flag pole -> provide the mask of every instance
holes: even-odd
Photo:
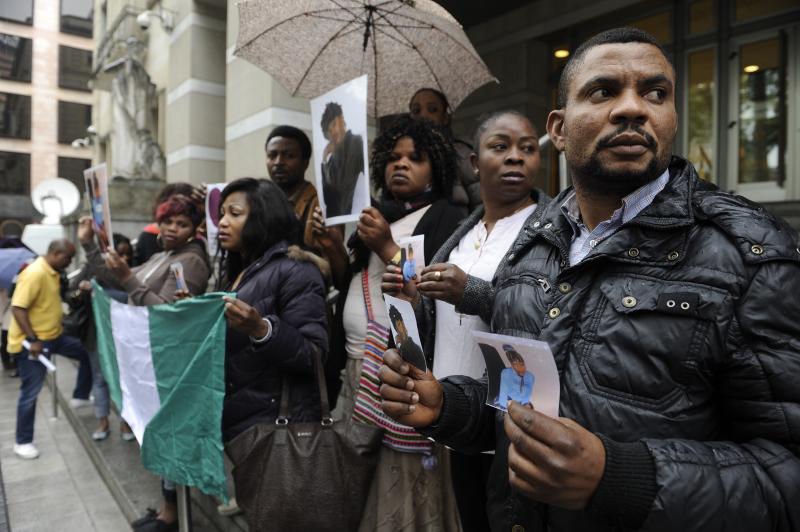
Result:
[[[178,514],[179,532],[192,532],[191,511],[191,503],[190,488],[183,485],[176,485],[177,492]]]

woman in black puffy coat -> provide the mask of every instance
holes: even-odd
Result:
[[[319,398],[314,371],[314,357],[326,355],[327,341],[323,275],[311,256],[296,245],[299,227],[294,211],[282,191],[271,181],[243,178],[229,183],[222,192],[218,238],[221,250],[221,289],[236,293],[236,297],[226,297],[226,317],[229,325],[226,342],[226,394],[223,412],[223,436],[226,443],[258,423],[272,423],[277,418],[283,381],[290,386],[290,415],[292,422],[320,420]]]

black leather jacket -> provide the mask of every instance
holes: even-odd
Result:
[[[442,417],[425,433],[460,450],[497,449],[489,490],[489,512],[493,530],[543,530],[762,531],[800,530],[800,253],[797,233],[759,206],[699,180],[691,164],[675,157],[670,167],[671,180],[650,206],[599,245],[578,265],[568,264],[572,230],[559,208],[569,191],[560,194],[536,220],[532,217],[501,264],[492,287],[482,295],[473,293],[461,306],[472,305],[472,312],[490,316],[494,332],[546,340],[554,352],[561,380],[560,413],[599,435],[606,448],[606,471],[586,510],[570,511],[539,504],[511,491],[508,482],[507,459],[508,441],[502,427],[502,416],[485,405],[486,384],[459,376],[444,380],[445,399]]]

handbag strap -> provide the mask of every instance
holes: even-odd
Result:
[[[321,361],[321,354],[318,348],[313,346],[314,353],[313,360],[314,370],[317,382],[318,391],[320,396],[321,422],[322,426],[329,426],[333,424],[327,390],[327,387]],[[275,423],[279,425],[287,425],[289,422],[289,402],[290,388],[287,377],[283,376],[282,385],[281,398],[278,417],[276,419]]]
[[[363,268],[361,272],[362,288],[363,298],[366,310],[367,316],[368,321],[374,321],[374,315],[372,307],[371,298],[369,288],[369,277],[367,268]]]

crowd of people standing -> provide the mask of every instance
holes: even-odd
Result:
[[[221,195],[217,257],[208,258],[202,234],[202,194],[188,185],[173,186],[156,201],[155,222],[137,241],[153,249],[148,255],[115,236],[116,249],[101,255],[94,242],[91,221],[82,219],[78,237],[88,260],[72,288],[75,298],[85,297],[91,277],[133,306],[169,303],[206,292],[217,260],[217,289],[237,294],[224,300],[227,324],[223,437],[233,462],[237,497],[251,507],[258,503],[245,467],[237,469],[244,434],[260,424],[275,423],[287,395],[291,422],[320,420],[320,393],[314,368],[324,363],[335,423],[360,423],[356,405],[367,371],[366,352],[377,349],[383,357],[379,387],[384,412],[414,434],[400,446],[384,439],[363,507],[358,531],[613,530],[798,530],[800,486],[798,370],[800,366],[800,311],[796,298],[775,296],[800,289],[800,249],[796,233],[760,208],[698,179],[692,165],[671,152],[676,129],[675,71],[657,40],[644,32],[624,28],[604,32],[580,46],[562,73],[558,108],[550,113],[545,128],[556,148],[564,152],[574,186],[551,198],[537,187],[541,159],[537,128],[530,118],[514,110],[495,111],[481,120],[470,143],[454,138],[446,95],[426,87],[412,96],[408,115],[395,118],[372,142],[369,162],[373,205],[363,210],[350,236],[342,226],[326,226],[314,186],[304,179],[313,148],[304,132],[288,125],[275,128],[265,141],[267,180],[247,177],[228,182]],[[103,392],[90,330],[82,333],[83,345],[62,333],[57,278],[76,251],[70,242],[59,241],[22,274],[12,301],[15,322],[9,334],[9,351],[17,354],[22,383],[17,422],[17,455],[33,459],[32,410],[45,370],[27,358],[49,347],[81,361],[74,399],[86,400],[93,381],[98,421],[95,439],[108,437],[108,391]],[[490,408],[484,359],[470,334],[475,330],[545,340],[552,349],[561,380],[560,419],[547,418],[532,405],[509,401],[507,413]],[[398,356],[382,299],[385,293],[409,301],[417,317],[427,371]],[[164,478],[162,507],[132,524],[135,530],[177,530],[174,485]],[[423,234],[425,266],[415,280],[403,276],[400,241]],[[169,265],[181,262],[187,286],[179,287]],[[36,282],[49,287],[46,296],[34,292]]]

